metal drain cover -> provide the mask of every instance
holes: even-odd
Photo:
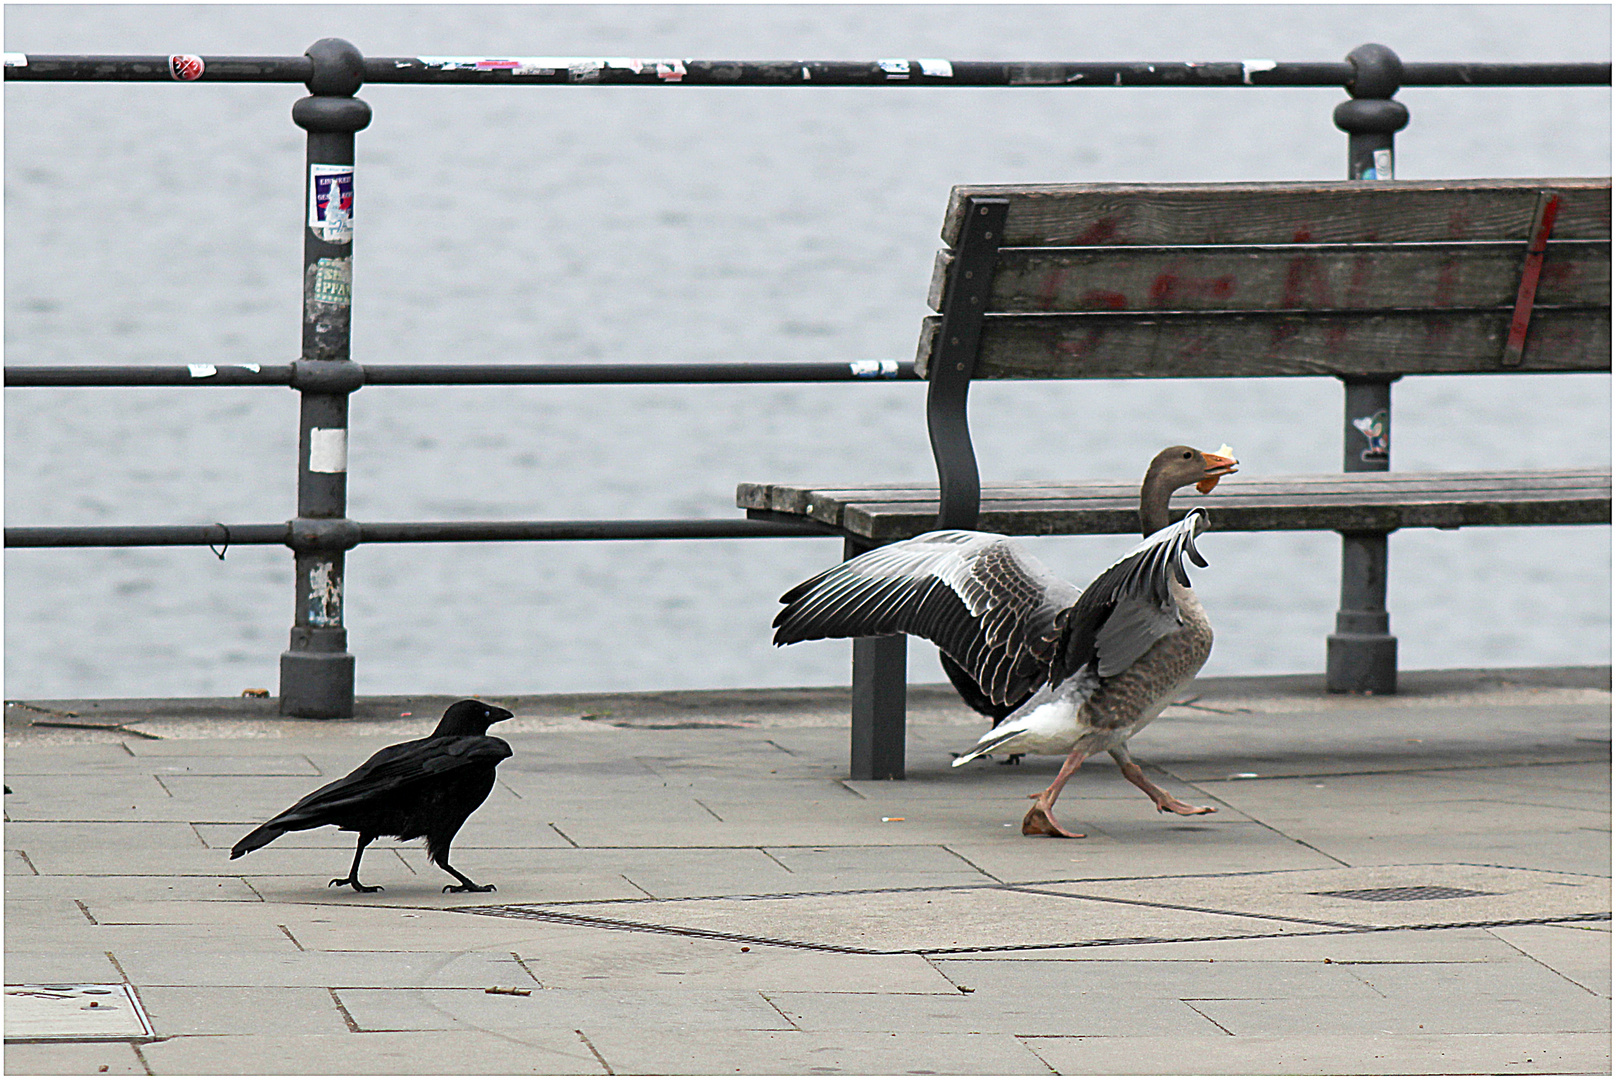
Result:
[[[1367,888],[1317,892],[1312,895],[1369,901],[1408,901],[1450,899],[1466,897],[1498,895],[1497,893],[1443,886],[1422,885],[1415,886]]]
[[[154,1036],[149,1021],[129,987],[123,984],[21,984],[5,986],[4,1037],[7,1042],[46,1040],[83,1041],[117,1040]]]

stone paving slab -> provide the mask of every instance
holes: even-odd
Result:
[[[323,987],[233,986],[225,990],[213,987],[147,985],[141,990],[142,1003],[156,1030],[178,1036],[223,1035],[255,1035],[265,1030],[265,1018],[273,1018],[274,1029],[278,1035],[340,1035],[350,1030],[331,991]]]
[[[157,1036],[113,1044],[9,1042],[9,1072],[389,1074],[876,1073],[1031,1074],[1608,1072],[1610,1067],[1610,706],[1608,669],[1532,673],[1408,673],[1396,699],[1326,697],[1312,678],[1204,681],[1135,742],[1135,754],[1164,788],[1220,809],[1193,821],[1160,815],[1105,759],[1085,766],[1061,800],[1062,820],[1091,834],[1079,842],[1020,836],[1019,815],[1059,764],[1054,757],[950,769],[949,754],[973,743],[983,724],[941,688],[913,688],[907,781],[847,781],[844,690],[502,698],[518,715],[497,730],[515,749],[493,794],[456,839],[454,863],[498,892],[449,895],[419,846],[377,842],[363,865],[375,895],[325,887],[348,868],[353,837],[330,830],[292,835],[234,862],[227,848],[251,826],[390,743],[426,733],[447,699],[366,699],[356,722],[278,721],[271,702],[35,702],[6,708],[6,979],[127,984],[141,997]],[[1380,901],[1318,893],[1418,885],[1480,893]],[[31,727],[37,719],[106,725],[90,728]]]
[[[4,1071],[6,1075],[149,1075],[134,1046],[126,1042],[111,1043],[43,1044],[9,1043],[4,1046]]]
[[[676,990],[621,988],[606,996],[591,989],[550,988],[524,996],[486,993],[486,989],[339,989],[338,997],[361,1030],[451,1030],[520,1031],[530,1028],[586,1028],[596,1026],[697,1032],[715,1030],[789,1030],[793,1025],[759,991],[684,987]]]
[[[175,1038],[142,1046],[143,1060],[154,1075],[259,1075],[281,1073],[332,1075],[392,1075],[430,1073],[498,1075],[602,1075],[607,1072],[576,1030],[559,1030],[510,1032],[444,1031],[351,1032],[329,1035],[230,1035]]]
[[[70,898],[90,902],[101,899],[183,901],[255,901],[262,898],[241,877],[229,876],[38,875],[25,872],[8,874],[4,877],[7,903],[14,899]]]
[[[995,996],[963,993],[953,998],[928,998],[836,992],[774,994],[771,999],[796,1027],[809,1031],[901,1032],[942,1034],[961,1031],[1028,1036],[1051,1029],[1106,1035],[1136,1035],[1148,1033],[1171,1036],[1190,1036],[1215,1033],[1217,1028],[1178,999],[1125,1000],[1110,992],[1092,995],[1064,993]]]
[[[1187,1073],[1207,1075],[1313,1075],[1333,1073],[1366,1075],[1563,1074],[1597,1074],[1608,1071],[1610,1043],[1609,1037],[1557,1032],[1551,1035],[1309,1035],[1175,1038],[1145,1037],[1102,1038],[1090,1037],[1029,1039],[1025,1042],[1057,1073],[1112,1075],[1171,1075]]]
[[[734,1071],[733,1061],[749,1061],[748,1071],[761,1075],[849,1074],[862,1075],[896,1075],[913,1072],[946,1075],[1050,1075],[1051,1069],[1017,1037],[996,1033],[876,1032],[849,1031],[827,1032],[793,1030],[782,1032],[728,1032],[710,1040],[688,1040],[670,1044],[654,1044],[628,1033],[607,1032],[593,1038],[604,1057],[630,1074],[721,1074]]]

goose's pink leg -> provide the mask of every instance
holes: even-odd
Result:
[[[1048,788],[1029,797],[1035,800],[1033,806],[1024,817],[1021,830],[1024,835],[1042,835],[1066,838],[1084,838],[1086,834],[1071,832],[1061,827],[1054,819],[1052,808],[1066,782],[1088,756],[1090,752],[1082,747],[1072,751],[1063,763],[1057,775]]]
[[[1216,807],[1191,805],[1176,798],[1147,779],[1141,769],[1123,747],[1109,751],[1112,757],[1116,760],[1124,777],[1151,797],[1160,812],[1172,812],[1176,814],[1189,816],[1216,812]]]

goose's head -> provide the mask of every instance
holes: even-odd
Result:
[[[1169,492],[1192,484],[1203,494],[1210,492],[1221,477],[1237,472],[1238,462],[1227,445],[1221,446],[1215,454],[1180,445],[1164,449],[1153,459],[1146,474],[1146,487],[1162,487]]]

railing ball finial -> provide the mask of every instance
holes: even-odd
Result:
[[[1401,86],[1404,74],[1402,62],[1396,53],[1388,47],[1377,44],[1365,44],[1354,49],[1346,57],[1354,72],[1352,80],[1346,88],[1353,98],[1391,98]]]
[[[1334,124],[1349,135],[1349,180],[1389,180],[1393,178],[1393,136],[1409,123],[1407,107],[1391,98],[1401,86],[1403,75],[1402,62],[1390,48],[1368,43],[1355,49],[1346,57],[1353,69],[1353,76],[1345,88],[1352,97],[1336,106],[1333,115]]]
[[[351,43],[339,38],[325,38],[311,45],[304,54],[312,61],[312,68],[306,84],[312,94],[327,96],[353,96],[363,83],[364,61],[361,52]]]

